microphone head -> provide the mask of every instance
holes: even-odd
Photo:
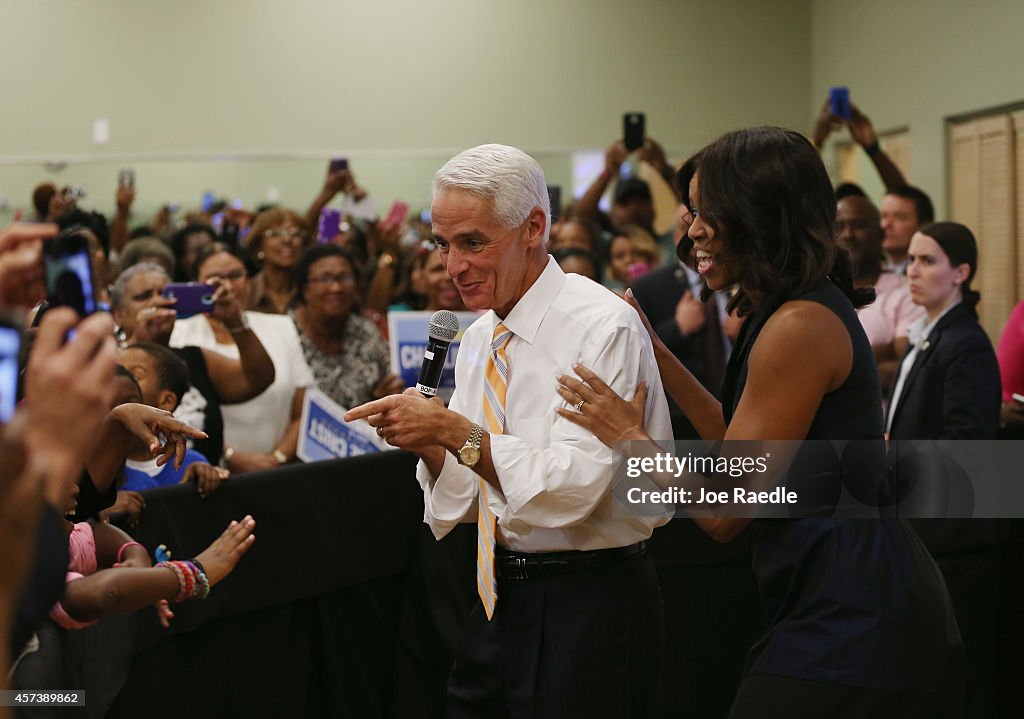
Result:
[[[459,330],[459,320],[453,312],[446,310],[438,310],[430,317],[428,332],[430,338],[440,341],[449,343],[453,341],[457,335]]]

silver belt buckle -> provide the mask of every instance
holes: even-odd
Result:
[[[527,559],[524,557],[514,557],[515,569],[513,579],[522,580],[528,579],[527,566]]]

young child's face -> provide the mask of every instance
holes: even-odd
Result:
[[[162,389],[159,385],[159,380],[154,359],[144,350],[130,348],[122,351],[119,357],[119,363],[131,372],[136,379],[141,390],[141,402],[151,406],[161,408],[160,401]]]

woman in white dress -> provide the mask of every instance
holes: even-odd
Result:
[[[295,460],[301,410],[305,389],[313,384],[313,376],[305,360],[294,324],[288,316],[245,311],[245,320],[263,344],[274,363],[276,379],[267,390],[248,402],[223,407],[225,447],[224,455],[228,468],[235,474],[272,468]],[[230,283],[244,306],[249,294],[249,278],[242,258],[226,244],[214,243],[197,256],[195,268],[199,282]],[[192,345],[216,351],[237,358],[237,349],[227,328],[214,317],[204,314],[177,321],[170,341],[172,347]]]

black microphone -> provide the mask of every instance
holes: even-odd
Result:
[[[457,335],[459,330],[459,320],[453,312],[446,310],[439,310],[432,315],[429,322],[428,341],[416,387],[419,392],[428,398],[436,396],[447,353],[450,345]]]

